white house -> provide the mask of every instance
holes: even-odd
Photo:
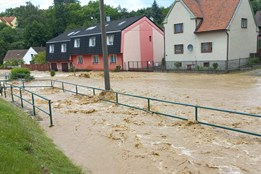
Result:
[[[212,66],[213,62],[217,62],[219,64],[219,68],[226,69],[233,65],[233,60],[237,60],[241,58],[248,58],[251,53],[256,53],[257,49],[257,40],[258,30],[249,0],[176,0],[169,12],[164,21],[165,35],[165,61],[177,61],[181,63],[181,68],[186,69],[190,69],[195,68],[195,62],[200,62],[201,67],[208,67]],[[168,69],[175,65],[166,64]]]
[[[5,61],[3,62],[5,62],[12,59],[22,59],[24,62],[24,64],[30,64],[30,63],[32,60],[33,56],[37,55],[38,53],[46,50],[46,48],[44,47],[30,47],[27,51],[26,49],[20,50],[9,50],[6,54],[3,60]]]

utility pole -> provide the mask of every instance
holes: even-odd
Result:
[[[106,38],[105,23],[105,17],[104,4],[104,0],[100,0],[100,22],[102,42],[103,57],[104,65],[104,76],[105,86],[105,90],[109,90],[111,89],[110,86],[110,78],[109,74],[108,59],[108,55]]]

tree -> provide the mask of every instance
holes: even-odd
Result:
[[[255,15],[256,12],[261,10],[261,0],[251,0],[252,5],[254,13]]]
[[[153,17],[155,23],[160,26],[161,24],[162,26],[163,18],[163,14],[161,8],[160,9],[156,1],[157,0],[154,0],[154,1],[151,8],[151,17]]]
[[[62,4],[77,3],[79,2],[79,0],[54,0],[54,3],[55,5]]]
[[[41,52],[36,55],[32,58],[32,63],[37,64],[45,64],[46,62],[46,51],[42,51],[44,52]]]

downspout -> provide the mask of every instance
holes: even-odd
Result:
[[[228,74],[228,67],[229,53],[229,35],[228,30],[226,30],[227,38],[227,47],[226,60],[226,71]]]

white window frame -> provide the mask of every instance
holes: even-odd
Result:
[[[112,64],[116,64],[117,60],[117,56],[115,54],[111,54],[113,55],[110,55],[110,63]]]
[[[96,37],[93,37],[89,38],[89,47],[95,47],[96,43]]]
[[[61,52],[63,53],[67,52],[67,44],[63,43],[65,44],[61,44]]]
[[[93,55],[93,64],[98,64],[99,62],[99,56],[97,55]]]
[[[114,35],[108,35],[107,38],[107,45],[113,45],[114,41]]]
[[[77,56],[77,64],[83,64],[83,56]]]
[[[80,46],[80,38],[78,38],[74,40],[74,48],[79,48]]]
[[[49,53],[54,53],[54,44],[50,44],[52,45],[49,45]]]

